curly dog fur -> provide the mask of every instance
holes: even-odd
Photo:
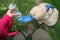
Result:
[[[34,19],[38,20],[38,22],[39,24],[44,23],[48,25],[49,26],[53,26],[55,23],[56,25],[56,23],[58,20],[58,11],[54,6],[54,10],[53,13],[51,8],[50,8],[46,14],[46,4],[48,3],[40,3],[40,4],[36,6],[31,9],[30,13]],[[52,12],[51,16],[50,14]],[[49,16],[49,15],[50,15],[50,16]]]

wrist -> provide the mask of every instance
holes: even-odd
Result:
[[[12,15],[7,13],[8,16],[12,18]]]

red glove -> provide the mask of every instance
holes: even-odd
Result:
[[[14,32],[8,33],[8,36],[16,36],[14,35],[18,34],[18,30],[17,30]]]

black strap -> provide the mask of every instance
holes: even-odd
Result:
[[[27,36],[26,40],[28,40],[37,29],[41,27],[39,26],[41,26],[45,23],[41,23],[43,24],[37,26],[37,27],[32,33]]]

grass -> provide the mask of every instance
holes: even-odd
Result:
[[[23,15],[27,15],[33,6],[37,5],[39,3],[35,0],[0,0],[0,6],[4,4],[6,7],[12,2],[16,3],[16,4],[18,8],[22,13]],[[48,33],[51,35],[54,40],[60,40],[60,19],[59,19],[56,25],[55,25],[51,27],[49,27]],[[27,27],[28,23],[23,23],[18,23],[18,20],[17,22],[15,18],[14,21],[13,28],[10,30],[14,31],[18,29],[19,30],[27,30]],[[58,9],[59,13],[60,13],[60,7],[59,3],[60,5],[60,0],[43,0],[43,2],[45,2],[49,3],[53,5]],[[4,10],[0,10],[0,17],[1,17],[5,14],[7,10],[2,11]],[[36,25],[35,21],[34,23],[29,23],[30,24],[34,26],[36,26],[35,23]],[[8,40],[13,40],[10,38],[8,38]],[[60,14],[59,15],[60,18]]]

